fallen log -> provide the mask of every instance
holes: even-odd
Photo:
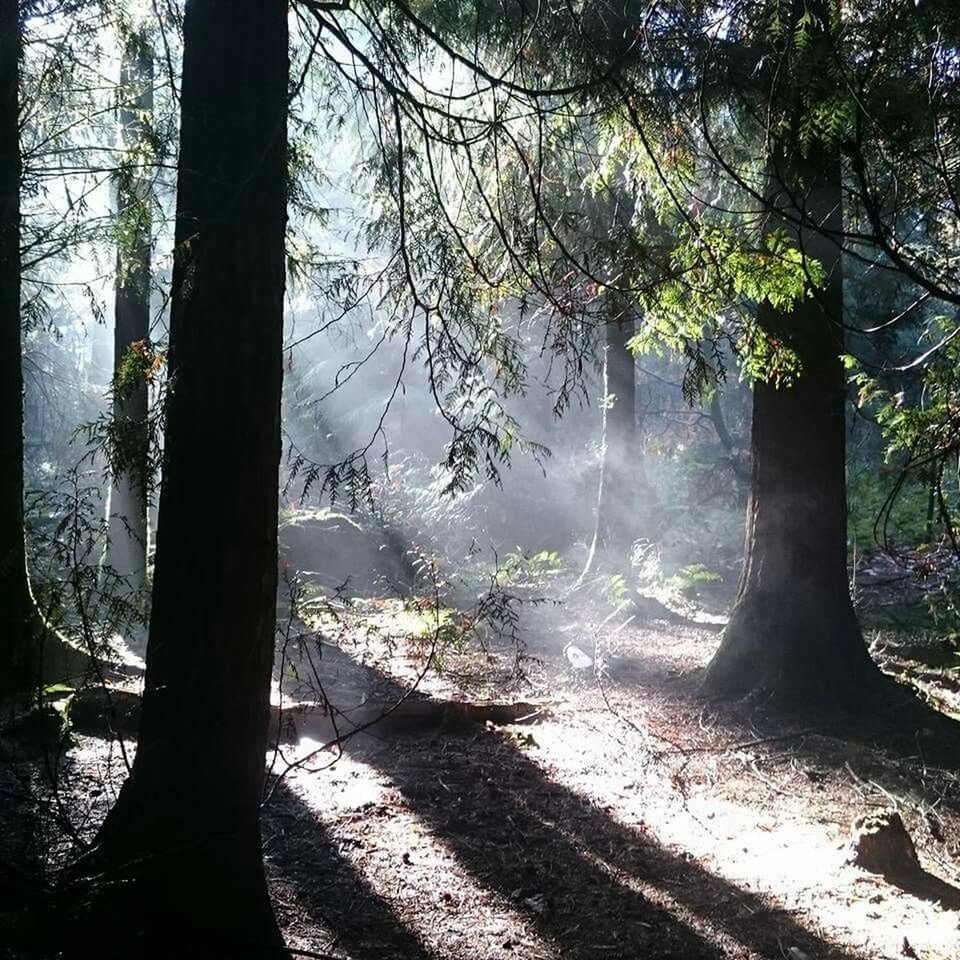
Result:
[[[534,722],[549,712],[551,704],[546,702],[496,700],[478,701],[441,700],[423,697],[411,697],[394,703],[369,701],[353,707],[340,707],[319,702],[303,701],[270,706],[271,739],[278,737],[283,743],[293,743],[305,738],[324,743],[360,729],[373,728],[377,734],[412,735],[435,732],[464,733],[488,723],[499,726]],[[72,730],[89,735],[135,737],[139,724],[141,705],[139,692],[131,688],[109,684],[82,689],[72,695],[67,711]]]

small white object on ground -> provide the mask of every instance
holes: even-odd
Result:
[[[593,659],[578,647],[572,643],[568,643],[563,650],[564,655],[572,667],[576,670],[585,670],[593,667]]]

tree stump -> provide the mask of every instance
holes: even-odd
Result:
[[[852,863],[869,871],[880,874],[889,879],[909,878],[918,874],[921,870],[914,844],[898,812],[891,811],[860,816],[853,824]]]

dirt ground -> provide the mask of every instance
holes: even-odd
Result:
[[[450,958],[504,960],[673,958],[957,960],[960,955],[960,740],[940,714],[919,706],[908,687],[878,715],[782,718],[756,710],[718,708],[697,698],[698,676],[718,643],[718,625],[622,609],[611,617],[610,606],[540,606],[525,613],[527,644],[519,666],[510,643],[445,651],[439,672],[432,669],[408,692],[426,667],[431,641],[402,604],[364,600],[342,608],[352,625],[312,646],[313,667],[335,709],[338,731],[351,734],[338,748],[320,749],[334,730],[329,714],[291,714],[299,742],[282,744],[272,757],[263,828],[265,858],[277,913],[290,947],[333,958]],[[57,802],[65,805],[80,837],[91,835],[121,781],[122,761],[116,743],[77,734],[64,757]],[[898,885],[850,864],[851,823],[866,812],[899,810],[919,852],[922,871]],[[521,701],[527,714],[514,723],[491,722],[435,703]],[[889,638],[875,637],[874,654],[895,674],[918,662],[915,642],[907,653]],[[32,841],[54,859],[70,848],[70,837],[48,832]],[[306,667],[303,658],[285,672],[284,689],[301,698]],[[949,683],[936,686],[940,706],[959,708]],[[361,733],[355,729],[400,700],[401,706]],[[576,670],[571,644],[595,664]]]
[[[619,617],[595,624],[569,619],[564,610],[539,610],[524,681],[512,676],[509,649],[481,664],[468,655],[450,658],[445,674],[420,683],[435,699],[522,697],[542,710],[523,724],[476,724],[451,730],[429,721],[352,738],[338,760],[323,754],[283,777],[266,810],[266,848],[277,906],[292,946],[343,957],[633,958],[960,958],[960,861],[958,743],[933,713],[917,713],[909,692],[882,717],[803,720],[717,710],[696,698],[697,677],[717,644],[716,628]],[[849,864],[852,821],[866,812],[899,809],[918,848],[924,871],[904,889]],[[398,646],[391,656],[329,650],[323,668],[336,684],[377,702],[396,701],[419,666],[417,651]],[[562,652],[571,641],[602,667],[575,671]],[[314,745],[307,740],[287,758],[293,761]]]

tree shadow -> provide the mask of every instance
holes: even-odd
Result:
[[[6,731],[0,731],[0,931],[4,927],[5,916],[30,907],[43,887],[45,847],[50,838],[44,834],[43,825],[47,812],[34,784],[34,771],[43,767],[45,744],[27,741],[25,746],[21,737],[10,737]]]
[[[336,848],[336,844],[313,810],[285,783],[280,782],[263,811],[261,831],[268,851],[266,863],[279,919],[285,920],[287,936],[303,934],[315,939],[319,928],[328,931],[333,942],[326,947],[366,960],[438,960]],[[24,756],[13,757],[10,737],[0,739],[0,863],[0,956],[20,957],[77,956],[113,956],[131,952],[153,956],[146,947],[134,946],[141,932],[132,930],[127,941],[116,926],[108,944],[102,941],[103,927],[95,925],[94,931],[74,921],[90,912],[88,898],[79,884],[82,911],[75,906],[76,895],[67,884],[62,891],[51,890],[47,882],[50,829],[42,829],[37,816],[38,798],[27,787],[45,763],[48,741],[28,742]],[[203,956],[275,956],[275,950],[264,953],[247,943],[231,946],[228,939],[205,941]],[[90,733],[101,740],[113,739],[103,723],[91,723]],[[298,891],[295,905],[284,904],[283,885],[292,884]],[[68,752],[61,761],[60,776],[67,779],[72,761]],[[137,713],[128,718],[128,734],[135,737]],[[201,953],[188,952],[186,931],[181,930],[183,949],[193,956]],[[195,931],[192,935],[199,943],[207,934]],[[219,892],[224,897],[233,896],[229,890]]]
[[[792,945],[815,957],[855,960],[855,955],[833,945],[757,895],[723,879],[663,845],[648,833],[623,825],[573,790],[553,782],[517,745],[496,732],[484,731],[457,738],[424,736],[354,739],[346,748],[390,778],[407,803],[480,884],[507,898],[542,936],[561,946],[564,957],[583,959],[604,957],[715,958],[745,956],[746,949],[776,957]],[[434,955],[336,849],[333,840],[306,804],[282,784],[277,789],[278,806],[265,812],[265,834],[280,841],[271,858],[284,878],[296,887],[311,919],[333,931],[338,944],[361,956],[430,960]],[[405,685],[331,647],[325,651],[324,673],[333,673],[356,692],[375,690],[386,699],[398,700],[407,693]],[[953,905],[958,891],[927,873],[905,892]]]
[[[286,784],[280,781],[263,811],[262,828],[267,855],[268,875],[288,883],[297,890],[297,908],[305,909],[308,932],[315,936],[317,926],[328,930],[334,941],[325,949],[346,951],[349,955],[371,960],[395,960],[400,957],[411,960],[435,960],[436,956],[408,929],[386,901],[382,899],[349,861],[337,851],[335,842],[314,811]],[[286,933],[288,937],[297,932],[288,921]],[[288,918],[298,927],[299,918]],[[278,915],[287,912],[281,906]]]
[[[487,736],[464,744],[463,751],[441,750],[434,744],[404,745],[403,750],[364,751],[364,756],[388,775],[418,815],[444,840],[479,881],[511,899],[547,937],[564,946],[568,957],[601,957],[616,949],[625,956],[701,958],[738,955],[740,943],[765,955],[776,955],[781,946],[797,946],[814,956],[854,959],[853,955],[814,935],[761,898],[719,878],[679,853],[669,852],[651,836],[620,824],[571,790],[550,781],[535,764],[497,736]]]
[[[960,889],[921,868],[909,875],[888,878],[890,882],[904,892],[917,898],[940,904],[944,910],[960,910]]]
[[[693,959],[745,956],[749,950],[775,957],[793,945],[813,956],[855,960],[855,956],[810,931],[763,898],[726,881],[693,862],[682,852],[669,851],[653,836],[620,823],[574,791],[550,780],[544,771],[503,734],[487,731],[455,740],[425,736],[347,742],[349,753],[386,775],[411,808],[481,884],[508,899],[544,937],[558,945],[568,958],[648,957]],[[363,665],[371,684],[384,689],[384,675],[374,668]],[[404,692],[402,685],[388,681],[398,699]]]

